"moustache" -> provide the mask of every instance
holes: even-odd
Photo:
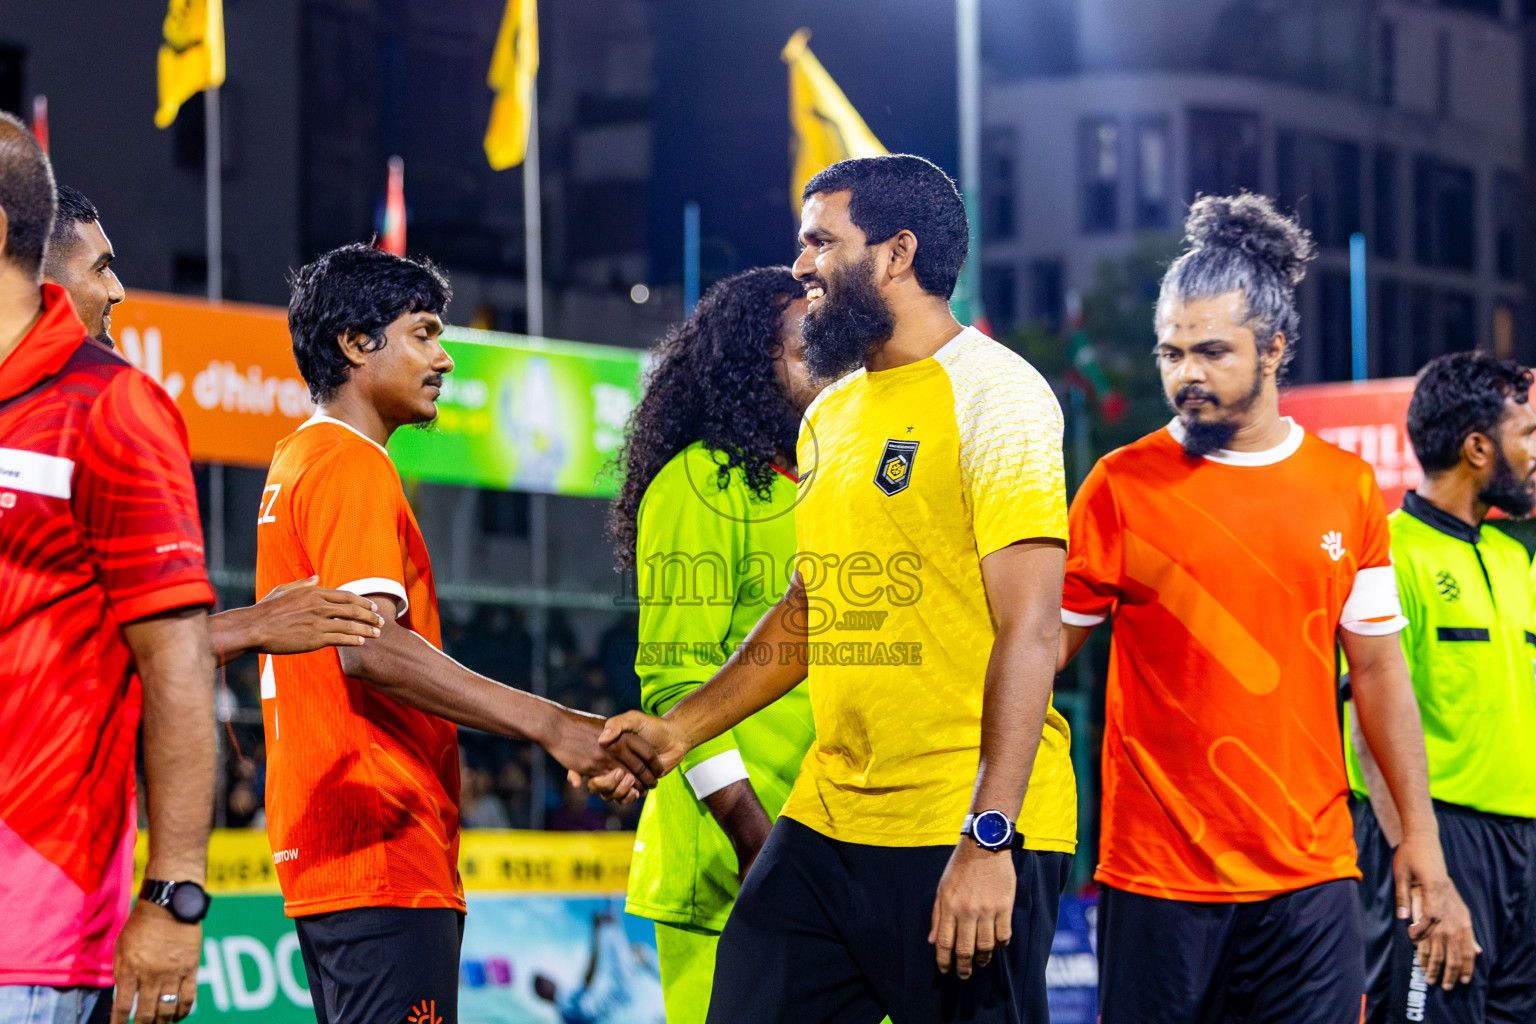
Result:
[[[1221,402],[1214,394],[1194,385],[1186,385],[1178,390],[1175,395],[1175,405],[1180,406],[1193,399],[1201,399],[1215,406],[1220,406]]]

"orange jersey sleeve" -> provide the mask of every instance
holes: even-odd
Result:
[[[1103,461],[1095,465],[1079,489],[1069,512],[1069,541],[1063,603],[1063,620],[1071,625],[1090,626],[1098,624],[1111,614],[1119,598],[1122,569],[1122,531],[1115,497]]]

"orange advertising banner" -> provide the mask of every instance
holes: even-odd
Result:
[[[1371,464],[1389,512],[1399,507],[1407,490],[1417,488],[1423,475],[1407,435],[1406,417],[1415,382],[1413,378],[1396,378],[1356,382],[1298,386],[1280,392],[1280,413],[1294,418],[1304,428]]]
[[[314,408],[294,362],[284,308],[202,300],[134,290],[112,312],[112,329],[119,348],[129,361],[158,381],[176,402],[186,422],[193,460],[267,467],[277,442],[310,416]]]

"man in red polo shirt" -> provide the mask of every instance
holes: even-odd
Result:
[[[73,1024],[86,1018],[116,979],[114,1020],[152,1022],[179,1020],[192,1009],[206,900],[202,890],[215,767],[212,703],[213,659],[205,609],[211,601],[184,428],[174,405],[158,385],[88,335],[61,287],[41,284],[41,261],[56,211],[55,184],[46,158],[20,121],[0,113],[0,653],[0,922],[0,1024],[21,1020]],[[133,770],[141,713],[151,842],[144,894],[129,915],[135,830]]]

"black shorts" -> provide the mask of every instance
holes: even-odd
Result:
[[[1338,880],[1250,903],[1203,903],[1158,898],[1102,887],[1098,909],[1099,1005],[1101,1024],[1297,1024],[1358,1024],[1363,1009],[1364,977],[1358,885],[1354,880]]]
[[[837,841],[781,816],[749,874],[719,941],[708,1021],[712,1024],[874,1024],[887,1014],[894,1024],[960,1021],[1029,1024],[1048,1020],[1045,969],[1071,858],[1065,853],[1018,851],[1011,854],[1017,874],[1012,940],[966,980],[937,971],[934,948],[927,941],[938,884],[955,847],[878,847]]]
[[[1386,841],[1369,802],[1350,799],[1358,865],[1363,875],[1359,891],[1362,900],[1367,1002],[1363,1024],[1382,1024],[1387,1019],[1390,979],[1390,964],[1394,927],[1400,927],[1395,918],[1395,890],[1392,866],[1394,851]]]
[[[1434,803],[1447,869],[1471,915],[1476,940],[1482,947],[1470,985],[1458,985],[1449,992],[1428,984],[1417,966],[1406,923],[1396,921],[1390,850],[1369,807],[1357,812],[1357,844],[1361,844],[1361,868],[1370,884],[1362,890],[1367,926],[1384,929],[1389,935],[1387,965],[1373,987],[1373,1020],[1400,1022],[1450,1022],[1454,1024],[1481,1024],[1486,1021],[1526,1024],[1536,1019],[1536,820],[1488,814],[1438,801]],[[1368,859],[1364,854],[1367,848],[1378,852]]]
[[[294,920],[318,1024],[457,1024],[459,957],[465,915],[451,908],[366,907],[300,917]]]

